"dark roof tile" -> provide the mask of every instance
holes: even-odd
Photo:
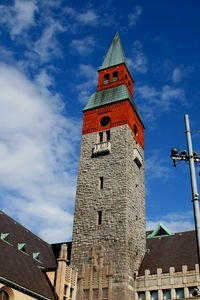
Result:
[[[51,245],[50,245],[38,237],[21,225],[5,214],[4,212],[0,211],[0,233],[10,233],[10,237],[11,245],[0,239],[0,277],[8,280],[20,286],[33,292],[49,299],[56,299],[53,291],[44,273],[41,268],[55,269],[57,266],[56,260],[53,253]],[[33,252],[40,252],[41,256],[42,264],[33,258]],[[25,243],[26,254],[18,249],[18,243]]]
[[[162,268],[163,273],[168,273],[170,267],[175,267],[175,271],[177,272],[182,270],[182,265],[187,265],[189,270],[194,270],[195,266],[198,262],[196,240],[195,231],[188,231],[186,232],[182,232],[176,233],[172,235],[154,238],[147,239],[147,249],[150,249],[150,251],[147,251],[139,270],[139,276],[145,275],[144,274],[145,269],[149,269],[151,274],[157,274],[157,268]]]

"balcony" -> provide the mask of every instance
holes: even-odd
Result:
[[[110,141],[105,141],[107,142],[103,142],[95,144],[94,149],[93,147],[92,157],[94,157],[102,155],[106,155],[110,153],[111,153],[111,145]]]

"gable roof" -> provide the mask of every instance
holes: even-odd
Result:
[[[27,293],[33,295],[39,299],[49,299],[53,300],[57,299],[45,274],[42,270],[47,269],[56,269],[57,265],[52,249],[51,245],[42,240],[31,232],[8,216],[4,212],[0,211],[0,233],[9,233],[9,243],[0,239],[0,282],[10,285]],[[42,262],[34,259],[33,253],[40,252]],[[25,244],[26,253],[18,250],[18,244]]]
[[[120,34],[116,33],[114,38],[112,42],[106,55],[102,65],[99,69],[100,70],[111,67],[117,65],[121,64],[125,64],[127,66],[126,58],[124,52],[120,39],[119,35]]]
[[[188,231],[186,232],[182,232],[176,233],[172,235],[164,236],[156,238],[151,238],[147,239],[147,252],[140,267],[139,272],[139,276],[143,276],[146,269],[150,270],[150,274],[157,274],[157,268],[162,268],[162,273],[169,273],[169,268],[174,267],[176,272],[182,271],[182,265],[187,265],[189,270],[194,270],[195,266],[198,262],[196,240],[195,231]]]
[[[164,224],[160,222],[156,227],[154,231],[147,235],[147,238],[156,238],[162,236],[168,235],[172,235],[173,234]]]

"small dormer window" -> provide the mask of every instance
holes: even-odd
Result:
[[[11,243],[10,234],[8,233],[1,233],[1,240],[2,240],[7,243],[11,245]]]
[[[174,234],[168,229],[167,229],[165,225],[161,223],[159,223],[153,232],[152,232],[146,237],[149,238],[158,238],[167,236],[172,235]]]
[[[18,250],[22,251],[23,253],[27,254],[25,246],[27,245],[24,243],[18,243]]]
[[[108,73],[104,75],[104,84],[108,84],[110,81],[110,73],[109,75]]]
[[[112,81],[117,81],[118,79],[118,71],[114,71],[113,73],[113,77]]]
[[[41,260],[41,256],[40,252],[33,252],[33,258],[38,261],[41,262],[43,262]]]

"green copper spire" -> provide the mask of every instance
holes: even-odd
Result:
[[[118,33],[116,33],[111,45],[107,53],[102,65],[99,69],[100,70],[114,66],[123,63],[127,65],[126,59],[125,56],[122,45],[121,44],[120,38]]]

